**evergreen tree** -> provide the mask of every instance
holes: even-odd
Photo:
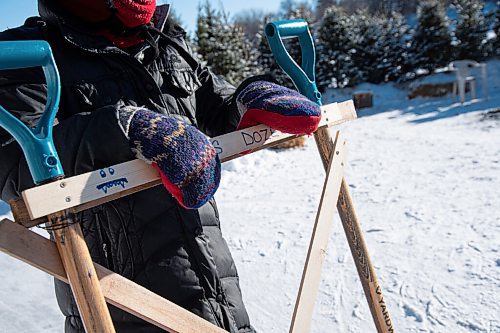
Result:
[[[379,3],[378,7],[375,12],[377,14],[382,14],[385,16],[389,16],[392,15],[390,14],[399,10],[399,2],[395,0],[380,0]]]
[[[260,29],[261,33],[258,34],[258,66],[262,73],[271,74],[278,83],[289,88],[294,88],[294,84],[288,76],[277,64],[271,51],[264,33],[264,28],[266,23],[272,21],[273,17],[267,16],[264,20],[262,27]],[[314,22],[314,16],[312,8],[305,2],[299,3],[295,3],[295,1],[282,1],[282,9],[280,15],[283,19],[304,19],[309,23]],[[297,38],[283,40],[283,42],[291,57],[300,65],[302,60],[300,44]],[[285,9],[289,11],[284,12]]]
[[[216,35],[221,24],[221,19],[218,13],[212,7],[208,1],[204,3],[199,5],[198,12],[196,38],[196,49],[199,56],[201,57],[205,64],[213,64],[214,62],[213,57],[216,50],[217,40],[218,36]]]
[[[431,71],[441,66],[447,65],[451,58],[451,38],[447,26],[447,19],[445,15],[443,7],[438,0],[428,0],[422,2],[418,10],[418,21],[417,26],[412,37],[411,46],[411,56],[408,60],[408,65],[414,69],[424,69]]]
[[[494,49],[492,53],[495,55],[500,56],[500,0],[496,1],[496,8],[493,29],[496,35],[496,39],[493,41],[493,45]]]
[[[396,13],[392,13],[391,17],[376,17],[372,16],[366,11],[361,11],[351,17],[351,21],[352,47],[350,51],[353,65],[356,70],[353,74],[352,78],[356,81],[375,83],[376,84],[398,79],[406,69],[406,61],[408,50],[408,33],[409,29],[402,15]]]
[[[323,18],[328,8],[332,7],[332,6],[336,5],[337,0],[317,0],[316,3],[316,9],[315,7],[316,15],[316,20],[319,21]]]
[[[455,31],[455,36],[457,40],[457,44],[455,47],[455,57],[458,59],[474,59],[479,60],[483,58],[487,55],[486,42],[487,25],[485,17],[483,13],[483,3],[479,0],[458,0],[456,7],[459,18],[457,24]]]
[[[257,50],[257,64],[258,74],[268,74],[272,76],[279,84],[290,87],[293,87],[293,84],[290,79],[283,71],[276,62],[265,35],[264,32],[265,25],[274,19],[270,16],[266,16],[263,21],[259,30],[257,37],[258,41]]]
[[[295,2],[297,2],[294,0],[281,0],[280,5],[280,11],[279,16],[283,18],[286,18],[290,12],[291,11],[292,11],[296,4]]]
[[[230,23],[227,15],[223,12],[214,10],[207,0],[200,8],[198,19],[197,34],[197,53],[205,60],[207,65],[218,75],[223,76],[226,80],[234,85],[238,85],[241,81],[255,73],[256,69],[256,54],[252,50],[252,45],[247,39],[241,27]]]
[[[317,80],[318,88],[323,92],[328,88],[340,88],[358,83],[358,72],[353,63],[351,56],[351,39],[352,38],[350,17],[337,7],[330,7],[327,11],[320,26],[318,33],[318,49],[319,59],[317,69]]]
[[[238,26],[242,27],[243,31],[244,31],[247,38],[249,40],[256,46],[258,42],[257,35],[262,27],[262,18],[267,15],[261,10],[257,9],[251,9],[249,10],[244,10],[240,12],[235,16],[234,21]]]
[[[383,67],[384,77],[384,81],[390,81],[397,80],[403,76],[407,70],[407,61],[409,50],[409,28],[405,21],[405,17],[401,14],[393,13],[391,17],[383,22],[382,28],[383,34],[381,41],[382,57],[379,66]]]
[[[378,14],[384,11],[385,8],[388,8],[388,2],[393,0],[344,0],[339,3],[341,7],[345,9],[348,13],[353,14],[361,10],[365,10],[371,14]]]
[[[382,46],[383,42],[382,20],[369,15],[367,11],[360,11],[351,17],[351,30],[350,34],[352,35],[351,41],[352,45],[350,52],[353,64],[357,71],[355,77],[357,81],[367,81],[373,83],[379,83],[383,81],[385,77],[381,63],[384,55]]]
[[[394,0],[392,1],[394,5],[393,7],[393,11],[396,12],[400,13],[404,15],[411,13],[415,13],[416,12],[419,1],[398,0]]]
[[[230,23],[227,16],[224,14],[223,22],[218,40],[218,45],[217,52],[215,55],[215,63],[212,65],[216,73],[223,76],[229,82],[234,85],[238,85],[240,83],[246,78],[252,75],[255,69],[255,66],[251,43],[247,40],[242,28]]]
[[[314,36],[313,24],[314,26],[314,14],[312,9],[307,2],[303,2],[293,6],[287,14],[286,19],[290,20],[299,19],[303,19],[308,22],[310,31]],[[300,44],[297,38],[283,40],[284,43],[291,56],[300,66],[302,62],[302,56]]]

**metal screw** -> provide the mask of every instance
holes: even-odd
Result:
[[[65,188],[66,184],[65,182],[61,182],[60,185],[61,188]]]
[[[70,201],[71,203],[71,197],[67,197],[66,196],[65,201],[69,203]]]

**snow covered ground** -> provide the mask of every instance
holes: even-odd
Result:
[[[490,77],[489,100],[476,100],[460,105],[452,97],[406,100],[406,93],[387,85],[358,87],[375,93],[375,108],[360,110],[360,118],[342,128],[350,146],[347,178],[370,252],[397,332],[500,332],[500,119],[484,119],[485,111],[500,107],[500,61],[489,62]],[[265,150],[225,164],[221,187],[217,194],[223,231],[238,266],[243,293],[253,324],[259,332],[287,332],[323,183],[324,172],[312,138],[305,148],[285,151]],[[374,327],[339,219],[336,217],[316,307],[312,332],[375,332]],[[4,255],[0,255],[0,332],[63,332],[63,322],[54,299],[50,278]],[[347,90],[326,99],[344,100],[350,98]],[[0,215],[8,213],[6,207],[0,205]]]

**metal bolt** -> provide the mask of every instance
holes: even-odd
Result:
[[[65,188],[66,184],[65,182],[61,182],[60,185],[61,188]]]
[[[71,197],[67,197],[66,196],[65,201],[69,203],[70,201],[71,203]]]

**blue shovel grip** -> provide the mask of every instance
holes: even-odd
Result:
[[[11,42],[1,42],[0,59],[0,69],[15,69],[40,66],[46,66],[50,64],[52,56],[51,49],[47,42],[43,41],[15,41]]]
[[[0,69],[5,70],[42,66],[47,84],[47,101],[44,112],[35,128],[29,128],[0,105],[0,125],[16,139],[22,148],[35,184],[39,184],[64,175],[63,170],[52,139],[52,128],[59,104],[60,96],[60,77],[49,44],[44,41],[11,41],[7,42],[0,42]]]
[[[289,75],[299,91],[317,104],[321,105],[321,96],[315,82],[315,64],[316,60],[314,43],[306,20],[291,20],[285,21],[272,22],[266,25],[265,31],[270,47],[279,66]],[[302,63],[300,67],[291,57],[283,44],[283,39],[298,38],[302,52]]]

